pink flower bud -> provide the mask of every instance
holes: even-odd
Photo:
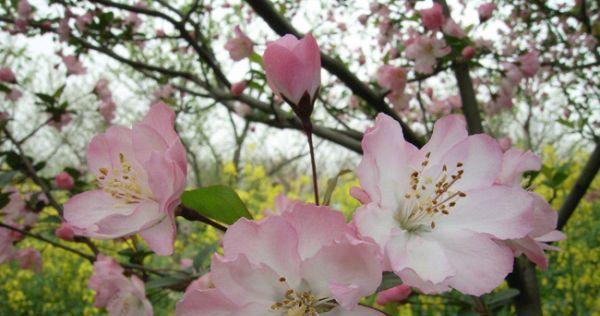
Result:
[[[4,68],[0,68],[0,82],[15,83],[17,82],[16,78],[14,74],[11,69],[7,67],[2,67]]]
[[[406,300],[410,296],[412,292],[411,288],[408,285],[403,284],[396,286],[378,293],[376,302],[380,305],[385,305],[389,303],[396,302],[400,302]]]
[[[461,27],[454,20],[450,19],[449,19],[444,23],[443,28],[443,32],[447,35],[458,38],[464,38],[466,35]]]
[[[438,3],[434,3],[432,8],[428,9],[420,10],[419,12],[421,16],[424,27],[430,30],[438,30],[444,25],[445,19],[442,6]]]
[[[55,235],[61,239],[67,241],[73,241],[75,236],[74,230],[72,225],[66,222],[63,222],[55,231]]]
[[[31,14],[31,6],[27,0],[20,0],[17,7],[17,12],[20,18],[25,19],[29,19]]]
[[[469,60],[473,58],[475,55],[476,51],[474,47],[470,46],[467,46],[462,50],[461,55],[465,60]]]
[[[55,184],[58,189],[67,190],[73,189],[74,181],[70,174],[64,171],[60,173],[55,177]]]
[[[368,20],[369,16],[370,15],[365,14],[363,14],[359,16],[358,19],[361,25],[365,26]]]
[[[484,22],[491,18],[493,12],[496,8],[496,4],[489,2],[491,3],[485,3],[480,5],[477,10],[479,15],[480,22]]]
[[[114,113],[116,109],[116,105],[112,99],[106,99],[105,101],[104,99],[100,105],[99,110],[100,113],[106,121],[110,123],[113,119],[114,119],[115,115]]]
[[[252,55],[253,51],[253,43],[249,37],[244,33],[241,30],[239,26],[236,26],[234,30],[236,37],[230,38],[225,45],[225,49],[229,52],[230,57],[235,61],[239,61]]]
[[[236,97],[241,95],[246,88],[247,87],[247,83],[245,80],[233,84],[230,89],[231,94]]]
[[[320,51],[317,43],[313,36],[310,34],[299,40],[291,34],[287,34],[279,39],[268,44],[263,57],[265,71],[268,83],[271,88],[276,94],[280,94],[287,102],[295,106],[299,106],[304,96],[308,96],[307,104],[301,104],[304,106],[309,106],[311,113],[313,103],[315,99],[321,83],[321,68]]]

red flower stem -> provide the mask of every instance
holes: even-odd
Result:
[[[313,182],[313,187],[315,199],[315,205],[319,205],[318,181],[316,165],[315,159],[314,148],[312,138],[312,125],[309,118],[305,120],[303,120],[303,124],[305,132],[307,136],[309,147],[311,159],[312,172]]]

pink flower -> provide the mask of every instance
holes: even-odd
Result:
[[[20,0],[17,6],[17,14],[18,14],[20,18],[27,20],[31,17],[31,7],[30,3],[26,0]]]
[[[30,214],[36,215],[34,213],[28,212],[26,203],[21,196],[19,192],[15,189],[10,189],[5,192],[10,193],[8,203],[0,210],[0,214],[4,215],[3,222],[15,224],[21,222],[25,225],[33,224],[36,218],[31,218]]]
[[[5,95],[5,99],[10,101],[15,102],[19,100],[22,96],[23,95],[21,91],[20,90],[16,88],[12,88],[9,93]]]
[[[130,12],[129,14],[124,20],[125,25],[129,25],[134,31],[138,29],[142,24],[142,20],[139,18],[138,14],[134,12]]]
[[[298,203],[292,209],[277,216],[271,216],[259,221],[240,220],[230,227],[223,238],[223,255],[217,255],[213,257],[210,275],[214,288],[195,286],[187,290],[182,301],[177,305],[176,316],[196,315],[246,315],[250,316],[279,315],[314,315],[318,309],[320,315],[334,315],[357,316],[383,315],[376,311],[357,305],[361,297],[374,293],[381,280],[381,269],[375,245],[355,239],[342,214],[327,207]]]
[[[85,74],[87,70],[86,69],[80,61],[78,61],[76,57],[72,55],[68,55],[70,56],[62,56],[63,61],[67,69],[67,76],[72,75],[78,75]]]
[[[397,302],[401,302],[407,299],[412,293],[412,291],[410,287],[404,284],[399,285],[378,293],[376,303],[379,305],[385,305],[389,303]]]
[[[533,192],[527,192],[533,201],[533,230],[526,236],[522,238],[504,241],[515,253],[515,257],[523,253],[533,262],[543,269],[547,268],[548,262],[543,250],[558,250],[558,248],[545,244],[549,242],[559,241],[565,238],[565,235],[556,229],[558,215],[544,199],[544,198]],[[498,176],[496,183],[520,189],[520,182],[523,173],[527,171],[535,171],[541,169],[541,162],[539,158],[530,151],[524,152],[516,148],[512,148],[504,152],[501,172]]]
[[[115,116],[116,105],[112,99],[107,99],[109,100],[105,100],[100,104],[99,111],[100,113],[106,121],[110,123],[114,118]]]
[[[477,9],[479,16],[480,22],[484,22],[491,18],[493,12],[496,8],[496,6],[494,3],[490,2],[491,3],[485,3],[480,5]]]
[[[29,269],[37,273],[41,272],[42,266],[42,259],[40,253],[36,250],[32,248],[27,248],[19,250],[14,256],[14,259],[19,262],[20,269]]]
[[[472,59],[475,55],[476,51],[474,47],[472,46],[465,46],[461,52],[461,56],[466,60],[468,60]]]
[[[459,38],[464,38],[466,35],[461,27],[452,19],[448,19],[444,24],[443,26],[443,30],[444,34],[454,37]]]
[[[101,100],[106,100],[112,98],[112,95],[108,87],[109,83],[110,82],[106,79],[99,79],[96,84],[94,88],[94,92],[98,97]]]
[[[96,175],[100,188],[76,195],[64,204],[64,216],[67,221],[86,236],[103,239],[112,239],[139,233],[151,249],[159,255],[168,255],[172,254],[175,235],[175,226],[174,211],[180,202],[179,198],[185,187],[187,168],[185,149],[174,129],[175,113],[163,103],[156,103],[141,122],[134,125],[132,129],[120,126],[112,126],[105,132],[93,138],[88,147],[87,157],[89,170]]]
[[[432,7],[433,8],[420,10],[419,12],[421,16],[424,27],[429,30],[438,30],[444,25],[445,19],[442,6],[438,3],[434,3]]]
[[[173,94],[173,86],[170,84],[166,84],[157,88],[157,90],[152,94],[158,99],[165,99],[170,98]]]
[[[121,315],[132,316],[153,316],[152,306],[145,296],[145,292],[144,283],[134,275],[128,278],[123,275],[123,268],[112,258],[100,255],[94,265],[94,269],[88,285],[90,289],[96,291],[94,307],[105,307],[111,316]]]
[[[75,236],[75,232],[73,226],[67,222],[63,222],[55,231],[55,235],[61,239],[68,241],[73,241]]]
[[[70,174],[64,171],[55,176],[55,186],[59,189],[64,190],[68,190],[72,189],[74,185],[74,181]]]
[[[358,231],[363,237],[376,242],[384,255],[384,264],[401,278],[404,284],[420,289],[423,293],[439,293],[453,288],[467,294],[480,295],[490,291],[500,285],[513,266],[513,254],[509,248],[495,241],[522,238],[532,230],[532,200],[524,190],[493,184],[501,171],[502,153],[495,139],[483,134],[468,136],[464,117],[457,115],[451,115],[438,120],[435,124],[432,137],[424,147],[419,149],[404,140],[400,125],[390,117],[380,113],[376,120],[375,126],[367,130],[362,141],[364,155],[357,172],[362,187],[372,202],[361,207],[355,212],[353,221]]]
[[[14,236],[10,230],[5,228],[0,227],[0,264],[2,264],[11,260],[12,260],[16,252],[15,248],[14,248],[13,244],[15,240]]]
[[[236,36],[228,39],[225,45],[225,49],[229,52],[230,57],[235,61],[239,61],[252,55],[254,45],[252,41],[246,34],[242,32],[239,26],[236,26],[234,30]]]
[[[15,76],[11,69],[7,67],[2,67],[4,68],[0,68],[0,82],[13,83],[17,83],[16,77]]]
[[[379,85],[383,87],[394,91],[395,92],[402,93],[406,85],[407,73],[405,69],[401,67],[396,67],[388,65],[384,65],[378,68],[377,75],[377,81]]]
[[[57,33],[61,42],[68,42],[70,36],[70,32],[69,19],[67,16],[59,21],[57,29]]]
[[[405,53],[407,58],[415,60],[415,70],[420,73],[429,74],[433,72],[433,66],[437,63],[436,59],[445,56],[451,52],[451,48],[447,46],[444,40],[426,36],[417,36],[407,47]]]
[[[391,104],[392,104],[395,111],[399,113],[400,113],[408,109],[409,107],[412,96],[409,94],[394,91],[386,95],[386,97]]]
[[[522,72],[525,77],[531,77],[535,76],[538,71],[540,67],[539,54],[537,51],[532,51],[519,57],[520,67]]]
[[[363,14],[358,17],[358,19],[360,24],[364,26],[366,25],[368,20],[369,16],[368,14]]]
[[[268,44],[263,57],[265,71],[268,83],[272,90],[277,94],[279,94],[290,103],[298,106],[303,96],[308,95],[311,108],[321,83],[321,65],[319,48],[313,36],[309,34],[299,40],[291,34],[287,34],[279,39]]]
[[[231,94],[234,96],[240,96],[246,88],[247,86],[247,82],[244,80],[233,84],[230,89]]]
[[[518,85],[520,81],[521,81],[523,77],[523,73],[521,71],[517,66],[513,64],[508,63],[503,65],[503,66],[505,70],[505,77],[509,80],[512,85]]]

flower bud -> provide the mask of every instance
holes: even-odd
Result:
[[[265,71],[268,83],[272,90],[290,104],[298,116],[303,119],[308,118],[312,112],[314,102],[317,96],[321,82],[321,68],[320,51],[317,43],[313,36],[309,34],[299,40],[291,34],[287,34],[281,38],[268,44],[263,57]]]
[[[57,188],[64,190],[68,190],[72,189],[74,185],[74,181],[70,174],[64,171],[60,173],[55,177],[55,184]]]
[[[75,235],[74,230],[71,224],[64,222],[55,230],[55,235],[61,239],[67,241],[71,241],[74,239]]]

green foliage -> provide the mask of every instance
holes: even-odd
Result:
[[[181,198],[183,205],[190,208],[207,217],[227,224],[232,224],[239,219],[244,217],[252,220],[252,216],[235,191],[227,186],[219,185],[215,185],[184,192]]]

